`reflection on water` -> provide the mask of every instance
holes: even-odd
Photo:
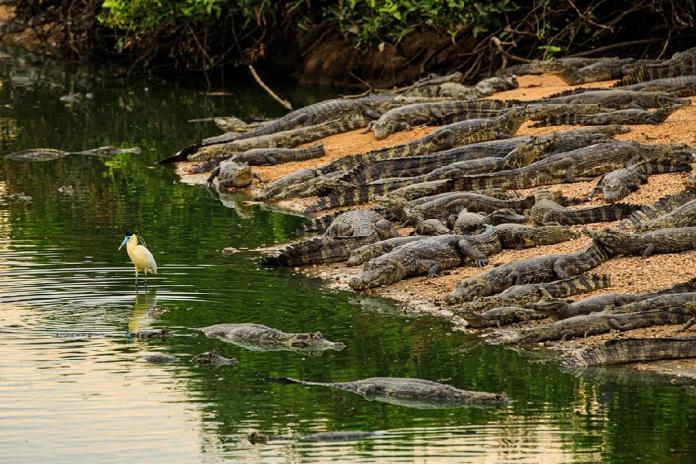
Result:
[[[524,354],[480,345],[477,339],[453,332],[444,321],[411,317],[385,301],[330,291],[289,271],[260,269],[249,254],[222,255],[223,247],[250,248],[290,239],[302,220],[269,208],[244,205],[239,194],[219,199],[202,188],[180,184],[170,169],[154,163],[185,145],[216,133],[212,124],[189,124],[188,119],[224,114],[253,115],[278,114],[274,104],[254,88],[234,87],[231,97],[211,97],[203,90],[172,84],[126,81],[105,75],[70,72],[56,65],[39,66],[18,57],[0,63],[0,154],[41,146],[73,150],[106,145],[143,147],[142,155],[121,155],[108,159],[72,156],[45,163],[0,162],[0,444],[3,462],[244,462],[410,461],[423,462],[568,462],[662,460],[668,453],[672,461],[688,462],[695,453],[696,401],[691,393],[671,384],[628,385],[597,377],[577,377],[560,372],[554,363],[530,363]],[[347,392],[272,383],[263,378],[285,376],[325,382],[384,376],[425,378],[472,390],[506,391],[514,402],[505,408],[420,410],[371,401]],[[216,323],[255,322],[289,332],[321,331],[327,339],[345,342],[346,349],[313,355],[291,352],[254,352],[203,336],[195,329]],[[126,229],[142,233],[161,268],[146,290],[135,291],[132,264],[116,248]],[[374,438],[350,442],[275,442],[253,445],[245,438],[251,431],[298,436],[329,430],[380,431]],[[239,366],[217,369],[192,365],[190,358],[210,349],[240,360]],[[166,327],[174,332],[171,338],[143,340],[128,336],[133,331]],[[156,352],[175,355],[180,361],[166,365],[147,365],[142,356]],[[94,92],[94,99],[67,106],[58,99],[69,92]],[[295,89],[296,103],[315,101],[326,96]],[[22,192],[34,199],[30,202],[7,202],[7,195]],[[73,195],[58,190],[65,185],[74,186]]]

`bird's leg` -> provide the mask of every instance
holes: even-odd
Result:
[[[145,272],[145,290],[147,290],[147,270],[143,271]]]
[[[138,270],[136,265],[135,270],[135,283],[136,291],[138,288]]]

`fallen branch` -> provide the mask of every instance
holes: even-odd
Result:
[[[269,95],[285,108],[289,110],[293,110],[292,106],[288,101],[281,98],[268,87],[261,79],[251,63],[248,67],[252,76],[263,90],[267,92]]]

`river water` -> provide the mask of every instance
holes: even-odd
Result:
[[[0,160],[0,462],[102,463],[136,460],[149,463],[196,462],[631,462],[696,462],[696,395],[689,389],[621,369],[604,370],[583,377],[562,373],[555,362],[479,343],[476,338],[453,332],[445,321],[410,316],[391,302],[326,289],[320,282],[281,270],[259,268],[245,253],[225,257],[220,251],[225,247],[251,248],[290,239],[302,220],[270,209],[240,207],[233,195],[223,203],[204,188],[181,184],[170,168],[154,163],[189,143],[217,133],[212,123],[188,123],[188,118],[232,114],[247,118],[279,114],[273,103],[253,86],[227,87],[228,95],[209,94],[205,89],[153,80],[130,80],[33,62],[31,58],[14,52],[12,58],[0,61],[0,154],[41,146],[75,150],[111,144],[142,147],[143,154],[104,158],[72,156],[41,164]],[[374,376],[416,377],[445,382],[467,390],[506,391],[513,401],[508,407],[425,410],[373,402],[348,392],[270,382],[275,375],[319,381],[345,381]],[[315,355],[287,352],[255,352],[201,336],[193,329],[221,322],[257,322],[288,331],[320,331],[330,340],[345,342],[346,349]],[[132,268],[124,250],[115,251],[127,229],[144,235],[159,265],[159,274],[149,279],[150,288],[134,292]],[[251,431],[297,436],[335,430],[377,431],[375,437],[359,441],[314,443],[295,440],[252,445],[246,438]],[[239,366],[212,369],[195,366],[188,361],[194,354],[213,349],[240,360]],[[332,95],[315,89],[285,89],[296,104],[307,104]],[[175,336],[162,340],[139,340],[128,335],[137,330],[167,327]],[[143,361],[144,355],[159,352],[178,356],[178,363],[154,366]],[[58,99],[68,92],[92,92],[94,97],[69,106]],[[32,197],[31,202],[8,197],[19,192]],[[73,186],[73,195],[58,191],[62,186]]]

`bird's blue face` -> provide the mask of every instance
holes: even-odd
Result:
[[[129,234],[125,235],[123,240],[118,249],[119,250],[125,245],[126,245],[129,240],[131,236],[132,235]]]

